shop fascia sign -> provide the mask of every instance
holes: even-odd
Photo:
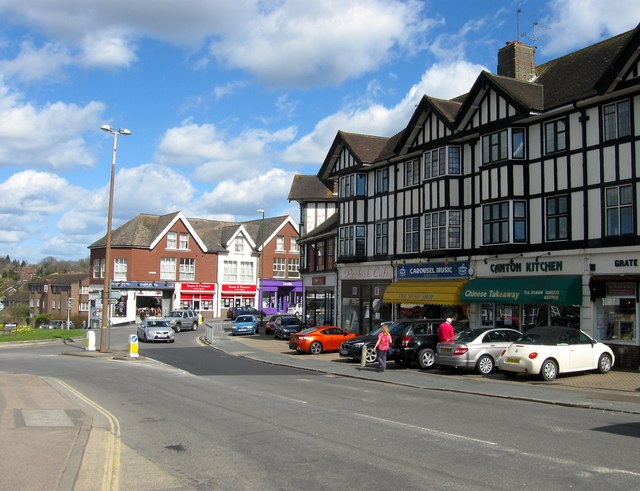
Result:
[[[392,271],[391,266],[353,266],[345,267],[340,269],[340,277],[344,280],[353,280],[358,279],[362,280],[385,279],[392,279]]]
[[[111,281],[111,288],[122,289],[171,289],[175,288],[175,283],[171,282],[162,282],[140,281]]]
[[[468,261],[453,261],[455,262],[429,263],[423,264],[419,263],[409,264],[402,264],[397,267],[397,279],[415,279],[438,278],[462,278],[469,277],[472,273]]]
[[[227,292],[239,293],[244,292],[256,292],[256,285],[233,284],[223,284],[223,290]]]
[[[215,292],[215,284],[211,283],[182,283],[181,288],[181,292]]]
[[[495,274],[513,274],[520,275],[528,273],[533,273],[537,274],[544,273],[555,273],[563,271],[563,261],[559,260],[539,261],[526,261],[516,262],[512,260],[502,262],[497,262],[490,265],[489,270]]]

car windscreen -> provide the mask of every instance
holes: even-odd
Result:
[[[470,342],[477,338],[480,334],[486,331],[486,329],[475,329],[471,330],[466,330],[459,333],[454,337],[452,341],[461,343],[465,343]]]
[[[281,321],[281,325],[298,325],[302,322],[297,318],[282,318]]]
[[[169,327],[169,323],[166,321],[151,321],[147,322],[147,327]]]
[[[253,316],[238,316],[236,319],[236,323],[240,323],[253,322]]]

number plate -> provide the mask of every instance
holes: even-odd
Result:
[[[515,357],[507,357],[506,360],[507,363],[513,363],[518,364],[520,359],[521,358]]]
[[[448,347],[444,347],[439,350],[443,353],[450,353],[452,350],[452,348]]]

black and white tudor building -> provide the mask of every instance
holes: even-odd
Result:
[[[640,159],[640,25],[636,29],[535,67],[534,49],[518,42],[507,43],[498,53],[498,75],[482,71],[469,93],[448,101],[425,95],[404,130],[391,138],[338,132],[316,179],[295,178],[289,198],[301,204],[301,222],[314,221],[314,227],[320,227],[316,210],[321,210],[324,221],[333,216],[333,232],[317,234],[300,224],[304,258],[302,271],[308,315],[314,278],[332,275],[335,318],[330,320],[355,332],[365,332],[381,321],[414,315],[437,317],[452,314],[474,326],[510,325],[522,330],[541,324],[572,325],[613,346],[620,366],[637,368],[640,364]],[[326,271],[327,258],[321,260],[323,270],[317,271],[319,243],[325,256],[328,236],[336,259]]]

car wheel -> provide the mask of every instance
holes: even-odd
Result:
[[[506,371],[502,371],[502,372],[506,378],[511,379],[515,379],[517,376],[517,372],[508,371],[504,370]]]
[[[494,369],[494,362],[491,356],[487,355],[482,355],[478,360],[476,365],[476,369],[479,374],[483,375],[487,375],[491,373]]]
[[[173,343],[176,341],[173,339],[168,341],[170,342],[168,343]]]
[[[548,381],[552,381],[557,377],[558,373],[558,367],[555,361],[549,359],[544,361],[541,367],[540,376],[543,380]]]
[[[198,327],[198,325],[197,321],[193,323],[192,327],[192,331],[196,331]]]
[[[321,343],[317,341],[316,341],[311,344],[309,348],[309,352],[314,355],[318,355],[322,353],[323,348]]]
[[[433,350],[428,348],[426,348],[419,351],[418,356],[418,360],[419,364],[422,369],[427,369],[433,367],[435,364],[435,354]]]
[[[374,349],[373,346],[367,346],[366,349],[366,355],[365,355],[367,364],[368,363],[375,363],[377,360],[377,350]]]
[[[174,329],[176,333],[182,332],[181,331],[181,324],[178,323],[176,324]]]
[[[139,336],[140,341],[142,342],[146,342],[146,337],[144,334],[141,336]]]
[[[608,373],[611,370],[612,366],[612,360],[610,355],[606,354],[602,354],[599,359],[598,363],[598,367],[597,369],[599,373],[604,374]]]

